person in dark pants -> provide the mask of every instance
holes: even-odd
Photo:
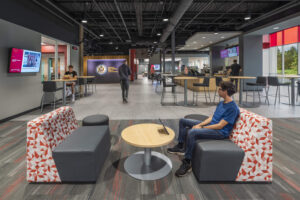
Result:
[[[120,78],[120,81],[122,92],[123,103],[127,103],[128,101],[128,95],[129,85],[129,81],[128,76],[131,75],[131,71],[128,65],[127,66],[127,62],[125,59],[123,63],[118,69],[119,74]]]
[[[234,62],[230,67],[230,76],[239,76],[241,71],[242,71],[242,69],[240,65],[238,63],[237,65],[237,60],[232,61]],[[235,82],[236,89],[237,91],[238,83],[238,79],[231,79],[231,82]]]
[[[191,161],[192,155],[196,140],[201,139],[224,139],[228,138],[238,117],[240,113],[239,109],[236,103],[232,100],[231,96],[236,92],[235,87],[232,82],[229,81],[225,82],[221,82],[218,92],[220,96],[225,99],[218,104],[214,114],[202,122],[202,121],[190,119],[180,119],[179,124],[179,129],[178,144],[171,148],[167,149],[168,153],[180,155],[184,155],[184,159],[182,160],[182,164],[175,174],[177,177],[183,176],[192,171]]]

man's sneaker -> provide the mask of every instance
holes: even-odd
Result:
[[[184,176],[188,173],[192,171],[192,167],[190,162],[189,162],[185,159],[184,158],[180,167],[175,173],[176,176],[180,177]]]
[[[184,155],[185,153],[185,152],[184,148],[179,148],[179,145],[178,144],[176,145],[172,148],[168,148],[167,151],[168,153],[180,155]]]

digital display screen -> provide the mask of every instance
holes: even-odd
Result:
[[[39,72],[40,68],[41,56],[41,52],[37,52],[28,50],[13,48],[11,54],[9,70],[9,73],[18,73],[35,72]]]
[[[220,54],[221,58],[231,57],[238,56],[239,54],[239,47],[237,46],[238,47],[234,47],[226,49],[220,51]]]
[[[160,64],[153,64],[152,66],[151,64],[151,69],[153,67],[155,71],[159,71],[160,69]]]
[[[228,57],[228,51],[226,48],[225,50],[221,50],[221,53],[220,51],[221,58],[225,58]]]

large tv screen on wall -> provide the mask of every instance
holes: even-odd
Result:
[[[28,50],[22,49],[12,48],[11,52],[9,69],[9,73],[24,73],[35,72],[39,72],[40,68],[41,56],[41,52],[39,52]]]
[[[221,58],[232,57],[239,56],[239,47],[237,46],[238,47],[234,47],[226,49],[220,51],[220,54]]]

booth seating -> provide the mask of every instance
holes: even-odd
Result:
[[[273,159],[272,152],[272,122],[271,120],[241,108],[240,109],[240,115],[228,140],[199,140],[195,146],[192,161],[192,169],[198,181],[239,181],[272,182],[272,163]]]
[[[100,171],[110,151],[110,133],[107,125],[102,126],[84,127],[79,127],[73,111],[71,107],[67,106],[53,111],[28,122],[27,127],[27,182],[93,182],[97,180]]]

